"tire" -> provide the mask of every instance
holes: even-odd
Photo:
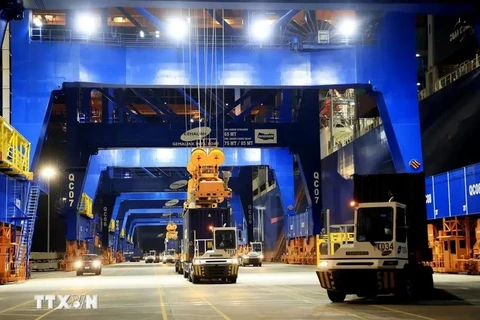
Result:
[[[339,303],[344,302],[344,301],[346,297],[346,293],[338,291],[328,290],[327,289],[327,294],[332,303]]]
[[[233,285],[234,284],[237,282],[237,277],[234,277],[230,279],[230,281]]]
[[[200,279],[199,277],[194,275],[192,281],[193,284],[198,284],[200,283]]]
[[[82,276],[83,274],[83,272],[79,271],[77,271],[76,274],[76,276]]]
[[[262,265],[262,263],[258,264],[259,267],[263,266]]]

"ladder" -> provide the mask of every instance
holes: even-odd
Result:
[[[31,183],[29,190],[28,197],[25,214],[26,214],[26,219],[22,223],[21,238],[19,246],[15,263],[15,268],[17,271],[23,261],[25,261],[27,272],[28,270],[29,259],[35,223],[37,215],[37,211],[39,200],[40,193],[40,189],[37,183]]]

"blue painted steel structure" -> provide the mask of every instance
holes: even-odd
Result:
[[[193,71],[197,68],[195,63],[187,70],[179,52],[174,49],[109,47],[66,43],[29,43],[27,19],[12,25],[13,67],[16,71],[12,80],[16,110],[13,116],[13,123],[32,143],[32,160],[34,165],[44,137],[41,130],[49,116],[52,91],[60,89],[68,95],[68,138],[70,142],[68,179],[74,195],[69,201],[68,221],[69,239],[86,239],[92,222],[77,215],[75,211],[82,191],[95,198],[101,173],[109,166],[157,166],[182,167],[187,163],[188,151],[175,144],[184,129],[182,124],[171,123],[167,126],[151,126],[142,123],[113,125],[110,120],[101,124],[77,123],[77,110],[86,111],[82,90],[88,92],[88,88],[144,86],[186,86],[191,85],[212,86],[223,84],[233,87],[304,87],[299,113],[292,123],[287,103],[283,109],[284,121],[274,124],[244,124],[240,116],[224,124],[228,132],[245,130],[247,138],[254,142],[250,145],[240,145],[243,149],[225,148],[230,166],[271,165],[277,172],[277,183],[281,202],[271,206],[280,209],[270,214],[272,223],[280,222],[291,206],[295,206],[293,199],[293,172],[290,151],[298,156],[302,181],[305,187],[308,205],[304,214],[296,216],[290,224],[305,226],[302,220],[316,222],[307,224],[308,231],[294,231],[288,235],[318,233],[320,229],[320,211],[323,206],[339,210],[338,216],[345,220],[343,191],[336,193],[328,186],[338,185],[341,190],[351,188],[343,158],[352,164],[356,173],[395,172],[415,172],[408,164],[412,158],[422,163],[419,121],[417,107],[414,15],[409,13],[387,13],[383,18],[379,39],[369,46],[357,46],[327,51],[295,53],[284,49],[240,50],[225,50],[224,65],[216,66],[220,73],[215,77],[206,77],[203,69],[198,80]],[[318,126],[318,92],[312,86],[364,86],[375,96],[384,125],[369,133],[339,151],[320,161]],[[256,131],[276,130],[277,145],[255,143]],[[116,213],[113,199],[104,201],[110,204],[110,216]],[[33,53],[45,63],[32,63],[30,57]],[[215,62],[200,53],[199,61]],[[160,132],[166,136],[164,140],[155,139]],[[134,146],[150,149],[119,149]],[[136,121],[143,122],[138,116],[129,115]],[[154,75],[147,70],[163,70]],[[100,148],[115,148],[115,150],[97,150]],[[402,43],[402,50],[398,50],[398,43]],[[45,108],[31,108],[42,104]],[[270,202],[276,202],[269,193]],[[287,174],[285,180],[279,172]],[[110,56],[107,62],[101,58]],[[135,131],[139,139],[132,137]],[[106,114],[112,115],[110,108]]]
[[[172,80],[178,85],[196,84],[195,65],[189,70],[182,65],[178,50],[163,49],[144,48],[140,49],[82,46],[76,44],[52,43],[47,46],[41,43],[29,43],[26,32],[29,26],[26,20],[11,27],[15,37],[11,47],[16,58],[13,64],[18,76],[13,79],[14,90],[28,94],[33,90],[39,92],[36,104],[47,105],[52,90],[62,87],[68,98],[67,121],[69,145],[69,166],[74,169],[89,166],[87,170],[69,169],[79,183],[75,185],[75,199],[71,199],[70,208],[75,209],[82,191],[94,198],[101,171],[108,166],[155,166],[182,167],[187,163],[188,151],[184,149],[117,149],[124,147],[177,147],[186,145],[176,144],[184,130],[184,124],[169,124],[164,140],[155,139],[162,126],[134,123],[117,125],[111,124],[77,123],[78,110],[89,113],[82,102],[88,91],[105,85],[71,83],[71,81],[87,81],[122,86],[145,85],[173,85]],[[206,76],[203,69],[198,80],[202,86],[223,83],[233,86],[266,86],[270,87],[336,85],[355,87],[355,83],[363,83],[376,97],[394,167],[397,172],[409,172],[414,171],[408,164],[412,158],[422,162],[416,90],[415,31],[414,14],[388,13],[383,20],[379,38],[373,45],[307,53],[296,53],[282,49],[251,50],[247,51],[225,50],[225,65],[219,65],[218,81]],[[292,162],[282,168],[279,164],[292,156],[281,155],[286,149],[249,149],[263,147],[283,147],[298,155],[301,170],[315,221],[319,221],[322,200],[320,194],[320,159],[318,129],[318,89],[306,88],[302,93],[302,101],[294,123],[252,124],[239,123],[240,117],[224,124],[227,132],[243,132],[252,143],[240,149],[226,149],[227,165],[271,165],[277,171],[290,172],[288,181],[281,181],[284,175],[276,174],[284,202],[283,207],[294,206]],[[15,102],[18,109],[14,122],[20,131],[33,141],[44,138],[38,135],[41,124],[26,120],[45,118],[45,109],[36,108],[33,116],[28,100],[18,94]],[[259,143],[255,141],[255,130],[276,130],[277,144]],[[27,89],[21,79],[34,78],[31,74],[47,74],[48,80],[30,83]],[[32,51],[44,60],[45,64],[31,64],[27,58]],[[99,57],[110,56],[115,65],[107,63],[98,64],[93,55]],[[62,68],[58,61],[75,61],[76,68]],[[67,230],[75,230],[76,219],[72,219]],[[162,70],[161,74],[153,75],[146,71],[152,69]],[[392,50],[398,42],[403,44],[402,50]],[[313,231],[319,233],[321,224],[315,223]],[[229,144],[238,142],[217,137]],[[98,148],[118,148],[115,150],[98,150]],[[69,231],[67,238],[71,239],[75,234]],[[135,131],[140,140],[130,133]],[[46,66],[55,73],[46,72]],[[119,65],[129,66],[123,70]]]

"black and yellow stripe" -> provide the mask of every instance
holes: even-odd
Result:
[[[317,271],[317,276],[319,280],[322,287],[322,288],[327,289],[335,289],[335,287],[332,273],[330,272],[323,272]]]
[[[395,288],[395,272],[391,271],[393,272],[378,272],[377,275],[377,286],[378,290],[393,289]]]

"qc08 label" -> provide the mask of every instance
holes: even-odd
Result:
[[[385,243],[378,243],[377,246],[378,250],[385,251],[389,250],[393,251],[394,247],[393,243],[388,243],[389,242]]]

